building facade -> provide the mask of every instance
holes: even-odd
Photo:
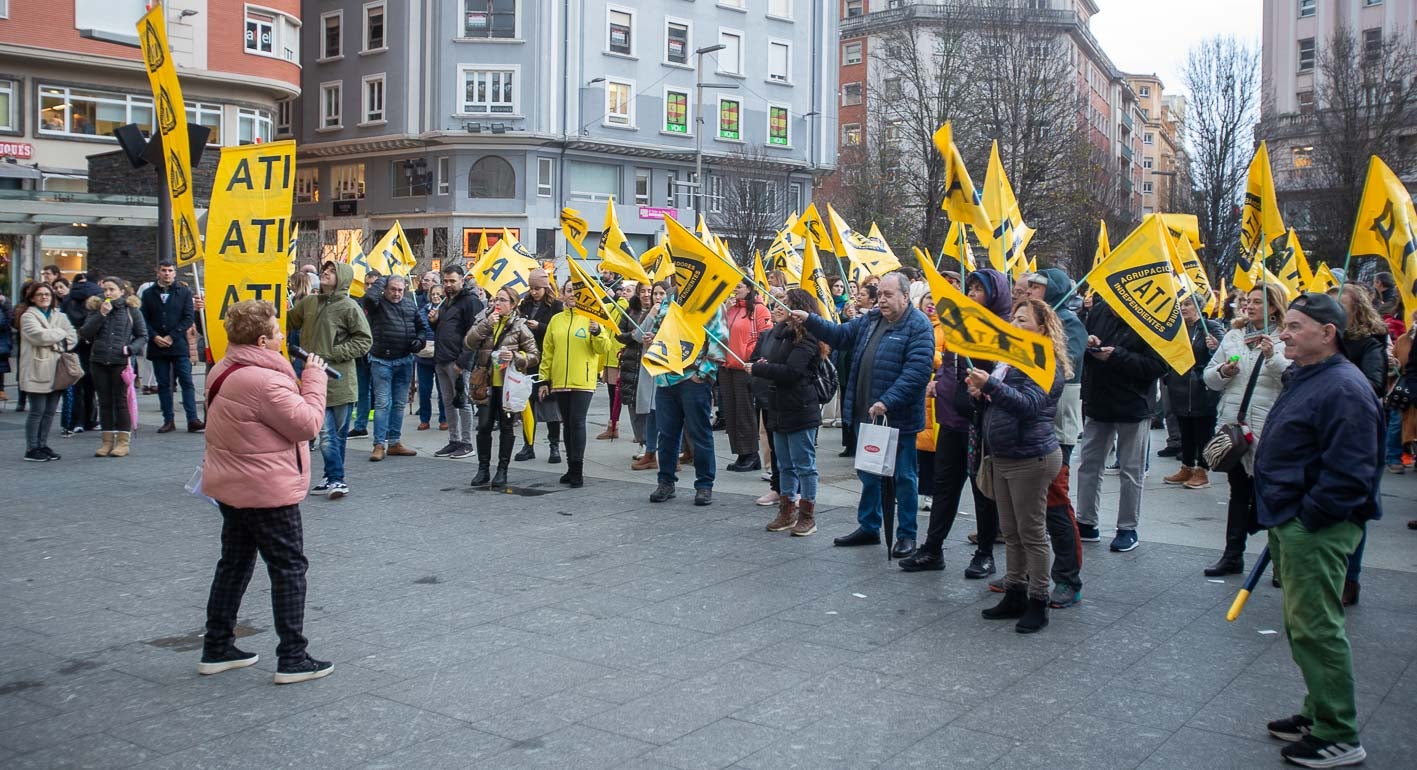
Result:
[[[1136,97],[1141,119],[1141,171],[1142,214],[1185,210],[1191,187],[1189,155],[1185,147],[1185,97],[1178,94],[1165,94],[1165,84],[1154,74],[1128,74],[1125,79]]]
[[[696,205],[711,214],[726,172],[748,161],[774,170],[783,215],[809,202],[813,180],[835,164],[834,126],[827,114],[835,90],[835,17],[808,0],[622,0],[613,3],[582,0],[306,0],[304,94],[276,134],[300,139],[296,210],[301,226],[300,259],[309,262],[339,253],[351,237],[367,245],[399,220],[424,268],[472,257],[485,231],[494,243],[504,227],[545,260],[566,254],[558,217],[563,206],[578,209],[598,232],[608,200],[614,200],[618,219],[637,252],[655,243],[666,215],[691,223]],[[702,189],[694,181],[700,158],[706,175]]]
[[[0,252],[11,254],[9,280],[34,275],[40,264],[57,263],[68,273],[88,269],[87,226],[147,225],[156,221],[152,200],[99,200],[89,195],[88,156],[118,149],[112,130],[135,122],[149,135],[155,122],[151,93],[138,44],[136,25],[148,8],[145,0],[54,0],[50,2],[0,0],[0,156],[0,194],[8,197],[0,212]],[[260,4],[210,0],[166,0],[169,43],[182,84],[188,120],[213,129],[208,148],[272,139],[279,104],[288,103],[300,92],[300,0],[260,0]]]

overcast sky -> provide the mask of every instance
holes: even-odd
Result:
[[[1258,47],[1261,31],[1262,0],[1190,0],[1181,4],[1170,0],[1097,0],[1101,11],[1091,21],[1092,31],[1117,66],[1127,73],[1155,73],[1162,79],[1167,93],[1181,90],[1180,76],[1188,48],[1203,39],[1219,34],[1233,34]]]

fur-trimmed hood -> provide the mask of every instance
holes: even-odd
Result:
[[[85,302],[85,309],[89,311],[97,311],[105,300],[107,299],[101,296],[91,296]],[[141,303],[137,297],[131,294],[126,294],[120,301],[124,303],[127,307],[134,309],[138,309]]]

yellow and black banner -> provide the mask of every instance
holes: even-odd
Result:
[[[502,237],[478,261],[469,271],[468,276],[491,296],[505,286],[510,286],[520,294],[525,293],[530,287],[529,278],[532,271],[541,267],[540,263],[524,249],[512,234],[504,229]]]
[[[560,222],[563,234],[571,246],[580,254],[581,258],[585,258],[587,253],[583,242],[588,232],[588,223],[577,210],[565,206],[560,213]]]
[[[1159,218],[1151,217],[1116,247],[1089,280],[1097,298],[1107,303],[1112,310],[1180,374],[1188,372],[1196,362],[1179,308],[1178,280],[1173,271],[1168,232]]]
[[[397,275],[407,277],[417,261],[406,235],[399,222],[395,221],[393,227],[374,245],[366,256],[367,268],[375,270],[382,276]]]
[[[727,264],[721,255],[672,218],[665,218],[664,223],[667,230],[669,252],[675,268],[676,301],[683,307],[685,317],[695,324],[706,324],[732,294],[735,286],[742,280],[742,276],[734,266]]]
[[[1349,250],[1351,258],[1379,257],[1387,261],[1403,300],[1406,319],[1417,309],[1417,295],[1413,285],[1417,275],[1417,215],[1410,195],[1400,180],[1382,160],[1372,156]]]
[[[666,314],[650,345],[645,349],[642,360],[647,371],[652,375],[682,374],[684,369],[698,360],[706,342],[706,329],[703,325],[690,322],[679,305],[671,302],[667,307]]]
[[[216,308],[216,323],[208,324],[209,345],[215,360],[223,358],[228,340],[223,323],[228,308],[237,302],[253,299],[271,302],[282,319],[286,308],[285,290],[293,229],[291,219],[295,165],[295,141],[282,141],[223,148],[218,168],[208,215],[208,231],[212,248],[207,255],[204,285],[209,309]]]
[[[578,314],[617,330],[618,324],[606,305],[614,303],[597,281],[573,259],[568,259],[572,296],[562,298],[563,302],[568,303]]]
[[[164,155],[164,168],[172,209],[172,219],[176,264],[181,267],[203,257],[203,249],[194,201],[188,130],[184,101],[168,43],[165,15],[166,4],[156,4],[142,17],[137,26],[138,34],[154,102],[154,107]]]

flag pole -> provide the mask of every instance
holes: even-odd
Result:
[[[742,365],[747,366],[748,364],[735,353],[731,349],[726,341],[720,338],[715,334],[707,329],[705,329],[707,336],[722,345],[725,351]]]
[[[780,300],[772,295],[769,287],[762,286],[740,269],[735,260],[730,259],[722,260],[725,264],[727,264],[747,283],[759,289],[760,294],[768,299],[772,302],[775,302],[785,310],[791,311],[790,307]]]

